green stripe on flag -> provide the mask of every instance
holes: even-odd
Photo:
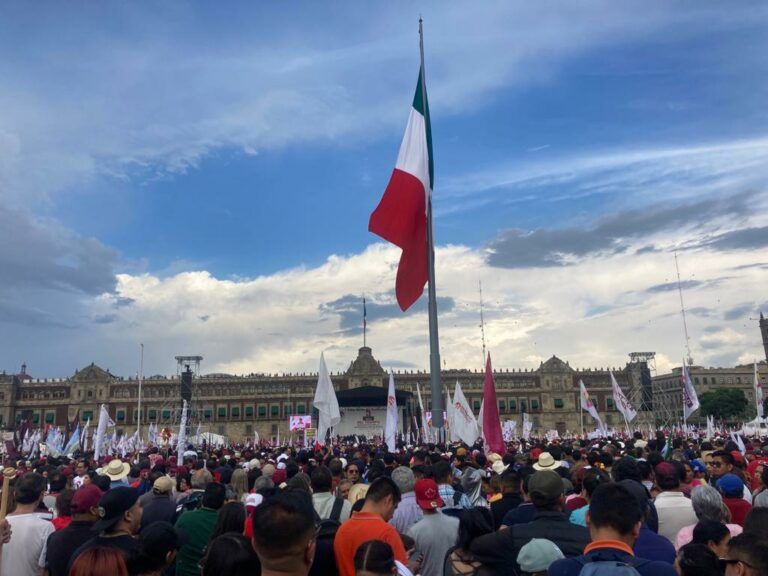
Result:
[[[425,119],[426,134],[429,158],[430,191],[434,189],[434,177],[433,154],[432,144],[431,125],[428,100],[425,89],[423,98],[422,95],[422,75],[420,69],[417,87],[413,102],[413,108],[420,113]],[[426,102],[426,112],[425,114],[424,105]]]

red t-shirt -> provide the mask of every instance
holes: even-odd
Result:
[[[742,498],[738,498],[724,497],[723,501],[730,511],[731,515],[731,523],[736,524],[743,527],[745,519],[752,507],[747,501]]]
[[[334,541],[334,552],[339,571],[339,576],[355,576],[354,557],[357,550],[360,545],[370,540],[380,540],[389,544],[392,548],[395,559],[407,565],[407,557],[401,538],[393,526],[384,521],[382,517],[376,514],[365,512],[355,512],[337,531]]]

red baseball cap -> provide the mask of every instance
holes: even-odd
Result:
[[[445,505],[439,494],[437,483],[432,479],[422,479],[417,481],[414,487],[414,490],[417,503],[422,509],[430,510],[439,508]]]
[[[72,498],[71,507],[72,514],[76,514],[88,512],[92,507],[97,507],[100,499],[103,495],[103,493],[96,484],[87,484],[76,491]]]

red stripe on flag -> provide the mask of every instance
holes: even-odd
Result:
[[[402,249],[396,280],[396,295],[400,308],[405,312],[422,294],[428,275],[427,228],[424,186],[420,180],[411,174],[395,168],[383,196],[379,204],[370,217],[369,230]]]

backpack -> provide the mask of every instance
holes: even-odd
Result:
[[[342,498],[336,497],[333,504],[329,518],[323,520],[319,520],[319,526],[316,539],[320,540],[334,540],[336,533],[341,525],[340,517],[344,501]],[[315,516],[319,519],[316,512]]]
[[[578,557],[573,559],[582,565],[579,576],[641,576],[636,568],[651,561],[645,560],[630,561],[633,563],[627,563],[619,561],[601,561],[589,562],[583,557]]]

